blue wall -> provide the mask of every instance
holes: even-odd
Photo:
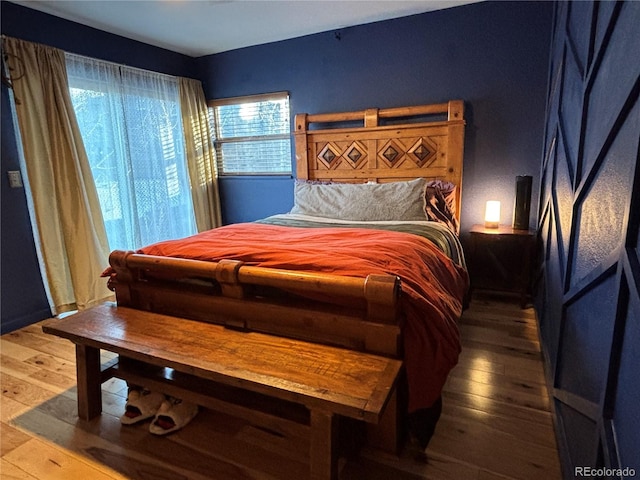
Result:
[[[49,305],[40,275],[34,242],[30,226],[27,206],[23,188],[10,188],[6,171],[20,170],[20,166],[17,147],[9,104],[9,91],[3,83],[2,87],[1,122],[1,151],[0,166],[2,174],[0,187],[2,208],[0,220],[2,228],[2,235],[0,249],[0,292],[2,321],[0,327],[2,334],[50,316]]]
[[[466,131],[462,223],[463,231],[483,219],[484,202],[490,197],[502,200],[504,207],[503,223],[511,223],[516,175],[531,174],[537,187],[539,175],[539,157],[542,145],[552,10],[552,4],[547,2],[481,2],[476,4],[339,30],[339,40],[333,31],[199,58],[197,63],[208,99],[280,91],[290,91],[292,116],[299,112],[319,113],[431,103],[460,98],[466,101]],[[292,180],[263,178],[222,178],[221,185],[224,221],[228,223],[254,219],[268,214],[286,211],[292,207]],[[537,188],[534,189],[533,205],[537,204]],[[533,211],[531,225],[537,224]]]
[[[8,91],[3,84],[2,89],[1,145],[2,151],[0,170],[2,211],[0,300],[1,328],[2,333],[30,324],[50,316],[50,310],[40,275],[28,213],[24,189],[8,189],[7,170],[19,170],[19,161],[8,99]],[[190,77],[195,77],[195,61],[189,57],[77,24],[8,2],[1,1],[1,24],[2,34],[52,46],[71,52],[165,73]]]
[[[539,232],[541,248],[536,302],[549,385],[553,397],[561,451],[566,478],[574,478],[574,467],[580,466],[640,469],[640,256],[639,252],[640,200],[640,65],[636,58],[640,48],[640,2],[557,2],[552,47],[545,146],[543,160]]]

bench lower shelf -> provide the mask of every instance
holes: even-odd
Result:
[[[124,380],[130,385],[137,385],[191,402],[208,409],[242,419],[253,426],[293,442],[302,442],[313,449],[314,435],[313,422],[324,421],[324,417],[312,419],[313,413],[303,405],[203,379],[193,375],[120,356],[113,361],[103,365],[101,369],[101,383],[115,377]],[[333,445],[332,463],[337,464],[337,458],[343,455],[348,456],[357,451],[365,441],[366,434],[364,422],[338,416],[331,416],[331,420],[326,426],[332,439],[331,443],[316,438],[315,442],[321,442],[320,450],[324,449],[327,445]],[[315,455],[310,451],[309,463]],[[323,428],[317,431],[327,431]]]
[[[202,379],[192,375],[126,358],[121,356],[116,363],[107,366],[103,370],[103,381],[113,377],[125,380],[130,385],[143,386],[153,391],[158,391],[210,409],[248,420],[261,427],[283,434],[292,433],[300,437],[309,437],[310,412],[307,408],[297,403],[280,400],[255,392],[248,391]]]

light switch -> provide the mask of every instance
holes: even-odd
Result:
[[[23,184],[20,171],[16,170],[17,171],[7,171],[8,178],[9,180],[9,184],[11,188],[19,188],[23,187]]]

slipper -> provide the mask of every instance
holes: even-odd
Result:
[[[154,420],[149,427],[151,433],[157,435],[165,435],[180,429],[186,425],[195,417],[198,412],[198,405],[188,402],[184,402],[180,399],[172,397],[168,397],[162,404],[157,412]]]
[[[127,425],[131,425],[153,417],[155,416],[162,403],[166,398],[164,394],[157,392],[152,392],[147,389],[131,389],[128,394],[124,413],[120,418],[121,423]]]

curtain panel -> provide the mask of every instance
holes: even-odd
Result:
[[[180,100],[185,141],[186,154],[190,179],[192,196],[198,231],[205,231],[221,225],[221,212],[217,179],[218,175],[212,134],[210,126],[208,107],[200,81],[180,77],[179,82]]]
[[[113,297],[100,275],[107,264],[109,249],[98,197],[70,98],[65,63],[64,52],[57,49],[12,38],[3,38],[3,44],[11,74],[15,97],[20,100],[15,109],[21,136],[28,185],[32,199],[40,253],[54,314],[90,307]]]
[[[67,53],[57,49],[13,38],[2,37],[17,101],[15,107],[23,153],[27,192],[32,204],[32,224],[50,300],[54,314],[90,307],[113,297],[100,275],[108,263],[108,253],[115,249],[133,250],[158,241],[185,236],[219,226],[221,218],[215,154],[208,110],[201,83],[196,80],[170,76]]]

